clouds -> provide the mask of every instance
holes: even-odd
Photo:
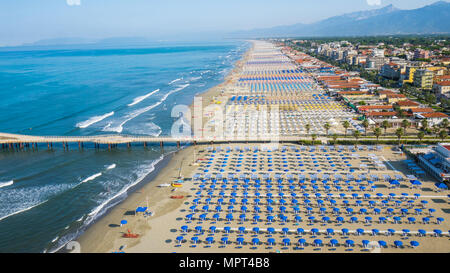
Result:
[[[66,0],[67,5],[72,6],[80,6],[81,4],[81,0]]]
[[[373,6],[377,6],[381,5],[381,0],[366,0],[368,5]]]

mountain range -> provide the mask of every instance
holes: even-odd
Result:
[[[230,37],[237,38],[255,38],[278,37],[309,37],[354,36],[385,35],[406,34],[435,34],[450,33],[450,3],[443,1],[438,1],[433,4],[425,6],[421,8],[409,10],[401,10],[392,5],[389,5],[379,9],[365,11],[355,12],[333,17],[310,24],[298,24],[251,30],[234,32],[229,34]]]

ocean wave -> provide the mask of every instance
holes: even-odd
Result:
[[[90,176],[82,181],[81,182],[81,183],[85,183],[89,181],[91,181],[102,175],[101,171],[100,173],[96,173],[96,174]]]
[[[149,111],[163,103],[171,94],[178,92],[184,89],[190,85],[191,84],[184,84],[173,90],[167,93],[157,102],[152,105],[134,111],[126,116],[126,119],[116,126],[112,126],[112,123],[110,123],[102,129],[104,131],[122,133],[124,125],[131,120],[139,116],[144,113]]]
[[[88,212],[88,216],[95,216],[110,202],[120,196],[126,193],[130,188],[139,183],[149,174],[155,170],[155,166],[165,157],[162,154],[158,159],[154,160],[146,169],[147,171],[143,172],[135,181],[135,182],[131,183],[125,187],[113,196],[109,198],[103,202],[89,213]],[[89,221],[87,218],[87,223],[84,224],[88,224],[93,220],[93,218]]]
[[[202,78],[201,76],[197,76],[199,77],[194,77],[190,78],[190,81],[194,81],[198,80]]]
[[[2,220],[11,216],[19,214],[26,211],[31,210],[31,209],[43,204],[47,202],[49,200],[46,200],[41,202],[25,208],[9,214],[4,216],[0,217],[0,221],[2,221]]]
[[[169,85],[173,85],[172,84],[179,81],[183,79],[184,78],[179,78],[177,79],[176,79],[170,82]]]
[[[81,128],[86,128],[92,125],[105,119],[106,118],[111,116],[114,115],[114,112],[110,112],[110,113],[105,114],[101,116],[96,116],[92,117],[87,120],[76,124],[76,127]]]
[[[130,105],[130,107],[135,105],[139,103],[156,93],[160,91],[160,89],[157,89],[143,96],[136,97],[133,101],[132,103],[128,104],[129,107]]]
[[[72,187],[73,187],[73,184],[60,184],[56,185],[49,185],[29,187],[19,188],[6,188],[0,192],[0,200],[3,200],[0,203],[0,221],[11,216],[19,214],[32,209],[45,203],[49,201],[53,197],[58,195]]]
[[[108,166],[107,166],[106,170],[110,170],[116,168],[116,164],[112,164]]]
[[[12,179],[11,181],[5,182],[0,182],[0,188],[6,187],[12,185],[13,185],[14,181]]]
[[[165,158],[162,154],[158,159],[152,161],[140,174],[134,182],[129,184],[124,187],[117,193],[103,201],[88,214],[83,216],[76,221],[79,222],[83,221],[82,226],[75,232],[67,235],[60,238],[58,242],[58,246],[51,250],[52,253],[56,252],[63,248],[66,244],[79,236],[89,224],[102,215],[110,208],[114,206],[127,197],[126,192],[132,187],[136,185],[141,182],[146,177],[155,170],[155,166]],[[119,197],[123,197],[122,198],[118,200]],[[115,200],[115,202],[111,202]]]

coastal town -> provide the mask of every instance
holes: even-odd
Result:
[[[393,265],[406,272],[418,263],[401,254],[420,254],[421,264],[436,263],[438,257],[450,251],[450,0],[244,1],[107,1],[57,0],[53,1],[0,1],[0,32],[0,137],[0,253],[55,253],[77,258],[69,253],[109,253],[95,257],[97,264],[118,263],[117,269],[131,266],[120,258],[129,253],[141,253],[134,264],[145,262],[153,267],[175,272],[284,271],[301,268],[306,265],[335,267],[343,261],[348,268],[355,263],[354,253],[364,265]],[[427,256],[436,259],[431,263],[421,259]],[[381,257],[370,253],[392,254]]]

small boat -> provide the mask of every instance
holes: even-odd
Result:
[[[172,196],[169,198],[174,199],[181,199],[185,197],[183,195],[179,195],[177,196]]]
[[[159,187],[168,187],[171,185],[166,183],[165,184],[161,184],[157,186]]]
[[[176,182],[172,183],[172,187],[179,188],[183,186],[181,183],[174,183]]]

